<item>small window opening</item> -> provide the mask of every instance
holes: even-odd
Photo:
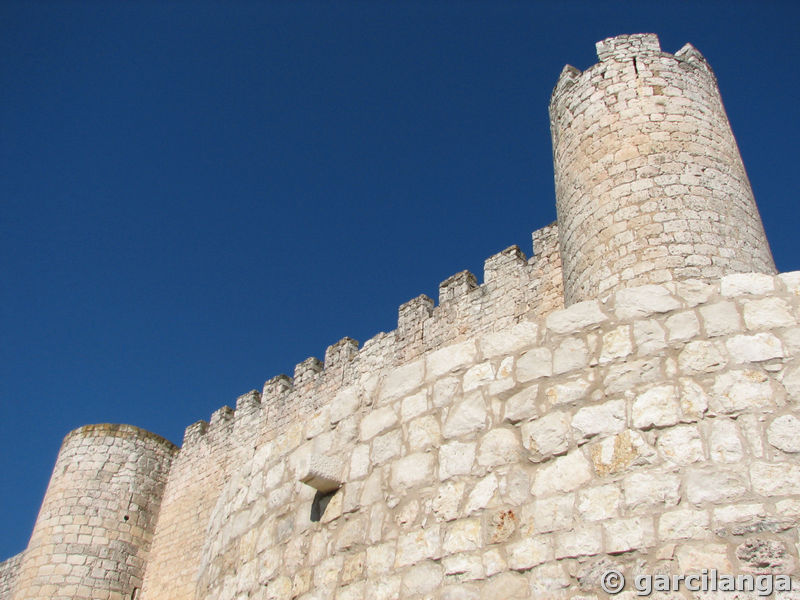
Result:
[[[327,507],[331,499],[338,490],[331,490],[333,491],[322,493],[324,492],[317,491],[312,502],[310,520],[313,522],[319,522]]]
[[[633,65],[635,73],[638,75],[638,69],[636,57],[633,57]]]

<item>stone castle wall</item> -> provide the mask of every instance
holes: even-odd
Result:
[[[482,284],[467,270],[447,278],[439,287],[438,304],[423,294],[399,306],[397,330],[377,335],[362,346],[348,337],[297,365],[293,377],[281,375],[187,429],[180,452],[159,437],[128,426],[89,426],[66,436],[28,550],[0,565],[0,598],[96,598],[130,600],[271,599],[477,599],[605,597],[598,584],[602,571],[617,567],[627,574],[694,571],[798,573],[800,538],[800,272],[777,275],[711,70],[690,45],[673,56],[660,51],[656,36],[636,34],[598,42],[600,63],[581,74],[568,66],[559,80],[551,105],[559,221],[534,233],[531,259],[514,245],[486,260]]]
[[[229,460],[221,484],[208,485],[200,528],[173,527],[166,514],[184,514],[195,502],[171,512],[166,497],[156,540],[142,598],[371,598],[535,598],[597,593],[599,572],[612,566],[643,572],[688,572],[695,570],[796,572],[800,510],[800,273],[778,275],[730,275],[715,283],[693,281],[621,290],[605,301],[589,301],[425,353],[402,366],[362,373],[307,418],[275,431],[257,420],[238,434],[253,444],[216,446]],[[300,481],[319,456],[339,460],[342,487],[332,495],[317,522],[315,490]],[[183,473],[206,470],[205,435],[237,436],[235,415],[182,450]],[[171,568],[188,564],[192,582],[168,575]],[[160,538],[178,554],[158,553]],[[200,552],[186,558],[185,546]]]

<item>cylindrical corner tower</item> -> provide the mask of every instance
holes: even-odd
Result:
[[[162,496],[172,459],[178,448],[159,436],[131,426],[103,424],[86,426],[71,432],[64,439],[27,549],[21,564],[13,598],[17,600],[68,600],[101,598],[119,600],[135,599],[143,578],[146,560]]]
[[[698,51],[688,44],[674,55],[662,52],[654,34],[621,35],[596,44],[600,62],[582,73],[569,66],[565,67],[554,90],[550,106],[558,218],[566,304],[596,297],[623,287],[691,278],[715,278],[730,272],[775,272],[774,264],[746,173],[724,109],[713,72]]]

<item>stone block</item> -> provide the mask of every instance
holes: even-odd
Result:
[[[575,490],[590,480],[592,476],[591,465],[580,450],[575,450],[565,456],[556,458],[540,467],[535,476],[531,490],[531,494],[544,496],[550,494],[567,492]]]
[[[689,425],[682,425],[665,430],[658,435],[657,448],[663,458],[670,462],[681,465],[686,465],[704,460],[703,444],[697,427]]]
[[[570,439],[570,415],[565,412],[551,412],[540,419],[525,423],[521,428],[522,444],[531,454],[530,459],[538,463],[552,456],[565,453],[569,447]]]
[[[541,347],[539,348],[534,348],[526,352],[517,360],[516,367],[516,377],[519,382],[525,382],[540,378],[549,376],[553,374],[552,353],[548,348]]]
[[[655,536],[653,524],[651,517],[640,516],[631,518],[611,520],[604,524],[606,547],[606,552],[610,554],[620,553],[635,550],[641,551],[654,545],[655,541]]]
[[[415,486],[431,482],[434,474],[434,457],[428,453],[415,453],[399,459],[394,462],[391,467],[391,481],[392,489],[398,492],[404,492],[408,489]]]
[[[770,333],[762,332],[752,335],[740,335],[734,336],[727,340],[726,345],[728,351],[733,362],[758,362],[783,357],[784,353],[781,341],[774,335]]]
[[[429,380],[438,378],[450,372],[461,370],[475,363],[477,359],[477,348],[474,341],[467,341],[442,348],[432,352],[427,355],[425,360],[427,371],[427,376]]]
[[[299,477],[300,481],[314,488],[322,493],[327,493],[337,489],[343,484],[343,465],[341,460],[337,457],[332,457],[315,454],[311,454],[306,472]]]
[[[515,462],[519,459],[521,450],[520,444],[514,432],[508,429],[493,429],[482,437],[478,450],[478,464],[484,467],[494,467]]]
[[[467,395],[460,401],[455,403],[449,410],[442,429],[443,434],[445,438],[454,438],[486,429],[488,413],[485,402],[482,395],[478,390]]]
[[[455,441],[442,445],[439,451],[439,479],[443,481],[455,475],[463,475],[471,473],[476,453],[476,442],[470,442],[464,443]]]
[[[686,476],[686,496],[689,502],[699,506],[723,502],[732,502],[744,495],[747,491],[747,486],[741,474],[735,471],[717,467],[709,468],[691,469]]]
[[[598,405],[584,407],[577,411],[571,421],[572,428],[577,432],[577,439],[581,441],[599,435],[606,435],[620,432],[626,428],[626,406],[624,400],[614,400]]]
[[[566,334],[580,331],[584,331],[609,319],[603,312],[598,301],[594,300],[588,300],[573,304],[568,308],[551,312],[546,319],[546,325],[549,330],[558,334]]]
[[[581,516],[588,521],[600,521],[618,516],[621,502],[622,494],[619,488],[616,484],[609,484],[592,487],[587,489],[581,490],[577,493],[577,502],[576,507]]]
[[[791,453],[796,453],[800,452],[800,419],[790,414],[775,418],[767,430],[767,441],[774,447],[784,452]]]
[[[743,328],[742,321],[735,303],[730,301],[723,301],[700,307],[699,311],[704,323],[706,335],[710,337],[716,337],[742,331]]]
[[[625,320],[631,320],[647,316],[656,313],[664,313],[679,309],[681,305],[680,301],[672,295],[666,287],[655,285],[647,285],[638,287],[620,290],[615,293],[614,310],[618,318]]]
[[[791,308],[787,302],[780,298],[773,297],[769,298],[746,300],[742,300],[743,312],[745,323],[748,329],[769,329],[792,326],[797,324],[797,319],[792,315]]]
[[[634,427],[641,429],[647,429],[654,426],[663,427],[676,424],[680,418],[677,388],[671,385],[662,385],[651,388],[637,396],[631,407],[631,417]]]
[[[770,275],[758,273],[737,273],[724,276],[721,280],[721,295],[728,297],[733,297],[747,294],[758,295],[763,295],[774,291],[775,287],[774,278]]]

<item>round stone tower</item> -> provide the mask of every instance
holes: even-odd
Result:
[[[689,44],[673,55],[661,51],[658,39],[654,34],[622,35],[596,43],[599,63],[582,72],[570,66],[565,67],[554,90],[550,105],[558,220],[566,305],[596,297],[623,287],[691,278],[716,278],[731,272],[775,272],[775,267],[741,157],[724,110],[714,74],[701,54]]]
[[[172,459],[177,449],[172,443],[156,435],[131,426],[103,424],[82,427],[69,433],[64,439],[27,549],[21,564],[13,598],[17,600],[66,600],[103,598],[125,600],[136,598],[141,584],[160,503]]]

